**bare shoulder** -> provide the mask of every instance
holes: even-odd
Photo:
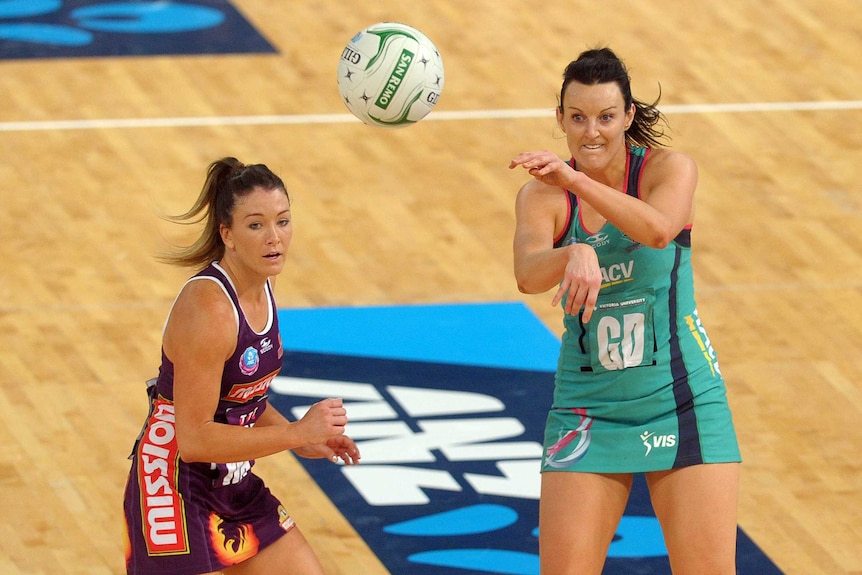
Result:
[[[697,166],[695,160],[689,155],[679,151],[666,148],[654,148],[650,153],[650,157],[645,170],[645,175],[652,173],[656,175],[676,177],[682,175],[697,175]]]
[[[166,346],[171,347],[171,342],[183,342],[183,346],[193,347],[197,344],[215,347],[228,347],[235,345],[237,320],[233,304],[218,282],[205,279],[198,279],[186,283],[181,290],[171,311],[166,328],[165,337]]]
[[[569,204],[566,191],[559,187],[549,185],[534,179],[525,183],[521,188],[517,196],[515,208],[516,222],[515,237],[517,242],[531,242],[538,238],[542,243],[556,237],[563,231],[568,219]]]
[[[520,189],[517,196],[517,203],[519,207],[534,206],[565,205],[566,193],[562,188],[546,184],[536,179],[529,179]]]
[[[205,278],[201,278],[186,283],[181,290],[174,309],[205,316],[212,316],[221,317],[226,315],[233,316],[233,306],[230,298],[219,283]]]

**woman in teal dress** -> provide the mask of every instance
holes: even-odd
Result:
[[[523,167],[533,177],[517,193],[513,267],[520,291],[538,294],[557,287],[552,303],[563,307],[565,328],[555,381],[554,403],[547,418],[540,507],[540,562],[543,575],[600,574],[613,536],[626,506],[635,473],[644,473],[675,575],[734,575],[740,454],[717,357],[696,311],[691,264],[691,245],[697,166],[688,155],[662,147],[661,114],[656,107],[632,98],[627,68],[609,48],[586,51],[566,67],[556,115],[571,156],[567,161],[549,151],[524,152],[511,161],[510,168]]]

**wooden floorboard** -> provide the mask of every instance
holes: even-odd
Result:
[[[121,499],[129,450],[147,409],[142,383],[157,369],[160,330],[171,301],[188,272],[158,264],[153,255],[189,235],[159,219],[159,212],[179,212],[195,199],[208,162],[225,155],[267,164],[283,175],[293,197],[295,239],[277,294],[282,307],[501,301],[524,301],[557,334],[562,322],[548,295],[523,296],[516,290],[511,263],[514,196],[525,174],[507,170],[508,160],[523,149],[547,148],[566,153],[552,114],[563,66],[585,48],[607,43],[630,64],[636,97],[651,101],[660,91],[673,129],[673,146],[696,157],[701,172],[693,243],[699,310],[721,360],[744,456],[739,525],[789,575],[862,574],[862,262],[862,130],[860,5],[839,0],[754,4],[747,2],[545,2],[537,4],[496,1],[411,3],[381,0],[364,7],[337,2],[239,0],[234,3],[280,52],[269,55],[0,60],[0,531],[0,573],[12,575],[122,574],[123,568]],[[383,131],[352,122],[257,123],[253,118],[345,114],[334,82],[342,46],[358,29],[382,19],[415,24],[434,40],[444,57],[447,85],[432,117],[405,130]],[[291,511],[332,575],[384,575],[387,571],[291,455],[260,460],[258,470]],[[53,121],[248,117],[246,122],[185,126],[167,121],[156,127],[58,127]],[[433,119],[446,113],[548,109],[546,116]],[[741,109],[697,111],[696,105],[745,104]],[[840,102],[831,109],[810,110],[803,103]],[[800,104],[760,111],[754,104]]]

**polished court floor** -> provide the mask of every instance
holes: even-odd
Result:
[[[197,195],[208,162],[225,155],[268,164],[283,176],[293,197],[295,234],[288,265],[276,288],[281,307],[299,308],[522,300],[557,334],[561,312],[550,307],[551,294],[521,296],[512,277],[513,200],[525,174],[507,170],[508,160],[522,150],[544,148],[566,153],[552,113],[563,67],[586,47],[608,44],[628,62],[637,97],[649,101],[659,94],[672,128],[673,146],[694,156],[701,170],[693,241],[698,308],[721,361],[744,455],[739,525],[785,573],[795,575],[862,574],[862,279],[862,189],[860,185],[862,12],[857,2],[803,0],[781,3],[644,1],[522,3],[501,1],[407,3],[387,0],[356,6],[338,2],[239,0],[232,2],[278,52],[267,54],[0,59],[0,552],[0,574],[118,574],[123,572],[121,495],[128,467],[126,457],[147,410],[141,384],[156,370],[160,331],[171,301],[188,272],[159,264],[154,255],[191,235],[158,217],[185,209]],[[335,87],[335,70],[342,47],[355,31],[381,19],[410,22],[433,38],[444,57],[446,85],[437,109],[417,126],[393,131],[372,129],[349,118]],[[383,575],[386,570],[297,462],[287,454],[259,461],[257,468],[285,503],[333,575]]]

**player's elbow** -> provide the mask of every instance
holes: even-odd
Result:
[[[665,225],[657,225],[650,228],[641,242],[651,248],[658,249],[664,249],[675,239],[679,232],[679,230],[675,229],[671,226]]]
[[[182,434],[178,433],[176,439],[178,453],[181,460],[187,463],[209,462],[212,458],[208,458],[202,442],[198,441],[193,437],[190,437],[189,434]]]
[[[191,463],[206,462],[206,460],[199,451],[196,450],[187,446],[182,446],[178,442],[178,453],[181,460],[186,463]]]
[[[665,234],[656,234],[652,236],[651,240],[648,244],[649,247],[657,249],[663,249],[667,247],[671,242],[672,238]]]
[[[541,283],[535,276],[528,274],[520,274],[516,272],[515,277],[518,290],[521,293],[530,295],[542,293],[548,290],[552,286],[547,286]]]
[[[517,284],[518,289],[520,293],[525,294],[534,294],[535,292],[531,290],[527,282],[518,281]]]
[[[514,269],[514,275],[519,292],[525,294],[530,294],[536,292],[531,291],[531,285],[530,276],[520,269],[520,268],[517,264]]]

